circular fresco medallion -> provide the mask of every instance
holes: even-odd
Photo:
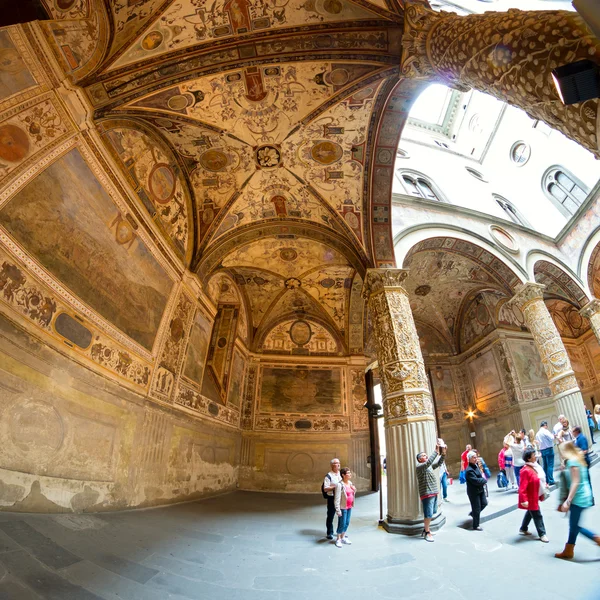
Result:
[[[281,160],[281,153],[277,147],[270,145],[265,145],[257,148],[255,156],[258,166],[263,169],[269,169],[278,167]]]
[[[8,124],[0,127],[0,159],[10,162],[17,162],[26,157],[29,152],[29,138],[24,130],[12,124]]]
[[[149,189],[154,200],[160,204],[167,204],[175,194],[176,186],[176,180],[174,172],[168,164],[164,163],[158,163],[153,168],[149,177]]]
[[[353,94],[352,99],[355,101],[361,101],[366,99],[370,97],[373,93],[373,88],[369,87],[367,87]]]
[[[320,284],[322,287],[327,289],[332,288],[335,284],[335,280],[331,278],[326,278],[321,281]]]
[[[343,6],[341,0],[324,0],[323,7],[325,11],[331,14],[338,14],[342,12]]]
[[[149,51],[158,48],[162,44],[164,37],[160,31],[155,30],[148,33],[143,39],[141,43],[142,48]]]
[[[202,212],[202,219],[203,223],[208,224],[209,224],[214,220],[215,212],[214,214],[214,209],[209,207],[209,208],[204,209]]]
[[[265,285],[267,282],[267,280],[261,277],[257,276],[256,275],[253,279],[254,283],[259,286]]]
[[[575,310],[570,310],[567,314],[567,319],[570,326],[575,329],[580,329],[583,325],[583,319],[581,315]]]
[[[431,290],[431,286],[425,284],[425,285],[418,286],[415,290],[415,294],[419,296],[425,296],[429,294]]]
[[[336,68],[329,74],[329,79],[333,85],[337,86],[341,86],[346,84],[349,80],[350,76],[347,70],[342,68]]]
[[[156,125],[162,128],[168,129],[172,128],[174,124],[172,120],[161,118],[156,118],[154,121]]]
[[[347,212],[344,214],[344,218],[347,224],[353,229],[358,229],[359,227],[359,222],[358,218],[355,213],[351,212]]]
[[[54,4],[55,4],[56,8],[61,11],[66,11],[70,9],[75,4],[75,0],[55,0]]]
[[[295,344],[299,346],[303,346],[309,342],[312,335],[312,331],[310,326],[308,322],[301,320],[296,320],[290,327],[289,333],[292,340]]]
[[[325,165],[329,165],[338,161],[339,161],[343,154],[343,149],[339,144],[329,141],[321,141],[314,145],[311,150],[311,157],[318,162]]]
[[[133,238],[134,234],[133,230],[131,226],[128,222],[124,220],[120,220],[116,227],[115,238],[117,242],[122,245],[130,242]]]
[[[175,343],[181,340],[184,334],[184,324],[181,318],[177,317],[171,322],[170,327],[171,338]]]
[[[292,248],[282,248],[280,251],[280,258],[285,261],[288,262],[294,261],[297,257],[298,255],[296,250]]]
[[[200,164],[207,170],[215,172],[223,170],[228,165],[229,161],[228,157],[221,151],[212,149],[203,153],[199,158]]]
[[[190,96],[182,94],[177,94],[179,95],[172,96],[167,102],[168,107],[172,110],[177,111],[181,111],[188,107],[189,105],[193,103],[193,99]]]
[[[487,325],[489,321],[489,313],[484,305],[479,305],[476,310],[476,318],[478,322],[482,325]]]
[[[227,339],[224,337],[220,337],[217,343],[217,346],[222,349],[223,348],[227,345]]]

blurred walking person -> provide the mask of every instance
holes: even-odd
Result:
[[[473,519],[473,530],[481,531],[480,522],[480,514],[488,504],[486,494],[486,481],[477,464],[477,453],[474,451],[470,451],[467,456],[468,462],[466,473],[467,494],[469,498],[471,506],[471,511],[470,515]]]
[[[583,455],[572,442],[565,442],[559,446],[560,453],[565,462],[565,475],[568,491],[566,498],[559,507],[559,511],[569,513],[569,533],[567,542],[563,551],[555,554],[555,558],[570,559],[574,557],[574,549],[579,532],[600,546],[600,536],[587,529],[580,526],[580,520],[585,510],[594,504],[589,478],[589,473]]]
[[[540,501],[545,500],[545,493],[546,483],[544,471],[537,462],[535,448],[527,448],[523,454],[524,464],[520,474],[520,478],[518,507],[526,511],[519,531],[521,535],[532,535],[527,529],[532,519],[533,519],[540,541],[546,543],[549,541],[547,535],[543,519],[540,508]]]

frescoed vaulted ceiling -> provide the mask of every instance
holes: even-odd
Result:
[[[366,268],[393,265],[389,207],[394,156],[400,133],[419,86],[400,77],[401,34],[403,25],[403,3],[394,0],[120,0],[104,4],[99,0],[62,0],[47,7],[56,20],[45,25],[49,38],[57,42],[60,60],[90,100],[101,137],[145,211],[183,265],[198,274],[205,290],[215,304],[240,304],[239,335],[255,350],[291,352],[298,319],[310,323],[315,336],[309,351],[313,354],[362,351],[364,340],[364,304],[359,294]]]

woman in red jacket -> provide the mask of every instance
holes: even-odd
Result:
[[[523,451],[523,459],[525,463],[520,473],[520,480],[518,494],[518,504],[519,508],[526,510],[520,529],[520,535],[532,535],[528,530],[529,524],[533,518],[540,540],[545,543],[549,541],[547,537],[543,519],[540,508],[539,501],[544,499],[544,494],[545,478],[541,480],[538,468],[539,466],[536,461],[535,449],[530,448]]]

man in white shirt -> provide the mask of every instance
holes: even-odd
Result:
[[[547,483],[552,486],[555,482],[553,477],[554,463],[554,434],[549,430],[547,421],[541,421],[540,428],[536,435],[536,439],[539,445],[542,458],[543,467],[546,477]]]
[[[331,471],[325,476],[323,484],[323,489],[327,494],[327,507],[326,530],[326,537],[331,540],[334,538],[333,531],[333,520],[336,512],[335,507],[335,489],[342,479],[340,473],[340,460],[334,457],[331,461]]]

